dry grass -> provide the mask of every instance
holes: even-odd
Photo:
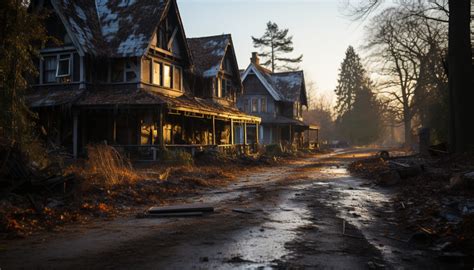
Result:
[[[82,167],[75,165],[68,170],[77,174],[88,180],[89,184],[94,184],[108,187],[116,185],[133,183],[144,177],[133,168],[130,161],[122,156],[115,148],[105,145],[87,145],[88,157],[85,163],[85,166]]]

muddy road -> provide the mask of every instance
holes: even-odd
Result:
[[[233,184],[225,188],[208,190],[191,198],[178,198],[177,203],[205,202],[216,206],[216,213],[202,217],[162,219],[138,219],[130,217],[77,226],[71,226],[59,233],[44,234],[21,240],[0,242],[0,269],[255,269],[362,269],[439,268],[444,266],[435,260],[432,253],[419,249],[407,241],[410,236],[397,229],[396,222],[391,217],[390,191],[375,187],[349,175],[345,167],[354,159],[376,153],[368,150],[348,150],[299,160],[283,166],[270,168],[244,175]]]

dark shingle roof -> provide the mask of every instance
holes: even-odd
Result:
[[[298,101],[301,96],[302,87],[304,86],[304,76],[303,71],[294,71],[296,72],[291,72],[273,73],[271,76],[273,83],[281,94],[285,97],[286,100],[291,102]]]
[[[53,5],[61,18],[68,26],[74,37],[84,51],[87,53],[95,55],[105,55],[113,57],[125,57],[140,56],[144,54],[147,48],[156,28],[161,20],[165,11],[173,0],[83,0],[79,1],[65,0],[52,0]]]
[[[272,88],[276,93],[279,98],[283,101],[294,102],[300,100],[303,105],[307,105],[306,88],[305,89],[304,71],[297,71],[283,72],[273,73],[269,70],[259,65],[251,64],[250,67],[254,67],[261,76],[266,82],[268,86]]]
[[[187,39],[190,50],[192,54],[195,67],[196,71],[203,77],[216,77],[221,67],[222,62],[226,54],[228,46],[231,41],[231,36],[227,34],[225,35],[214,36],[195,38],[189,38]]]

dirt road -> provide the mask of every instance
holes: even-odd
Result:
[[[283,166],[244,175],[232,185],[218,190],[208,190],[195,197],[179,199],[179,202],[203,202],[215,205],[217,212],[204,217],[163,219],[138,219],[131,217],[67,228],[64,232],[47,234],[23,240],[0,242],[0,269],[206,269],[302,269],[313,268],[334,269],[423,268],[442,267],[434,258],[432,253],[418,249],[407,242],[409,236],[396,229],[396,223],[391,217],[390,191],[372,187],[349,175],[345,168],[348,162],[361,155],[361,150],[352,150],[308,158]],[[235,209],[246,210],[238,213]]]

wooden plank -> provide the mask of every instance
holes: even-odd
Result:
[[[143,217],[156,218],[160,218],[185,217],[191,217],[202,216],[205,214],[202,212],[181,212],[177,213],[170,213],[152,214],[147,214]]]
[[[153,214],[177,213],[201,212],[214,212],[214,207],[211,206],[206,204],[192,204],[190,205],[178,205],[159,207],[152,207],[148,209],[148,213]]]

